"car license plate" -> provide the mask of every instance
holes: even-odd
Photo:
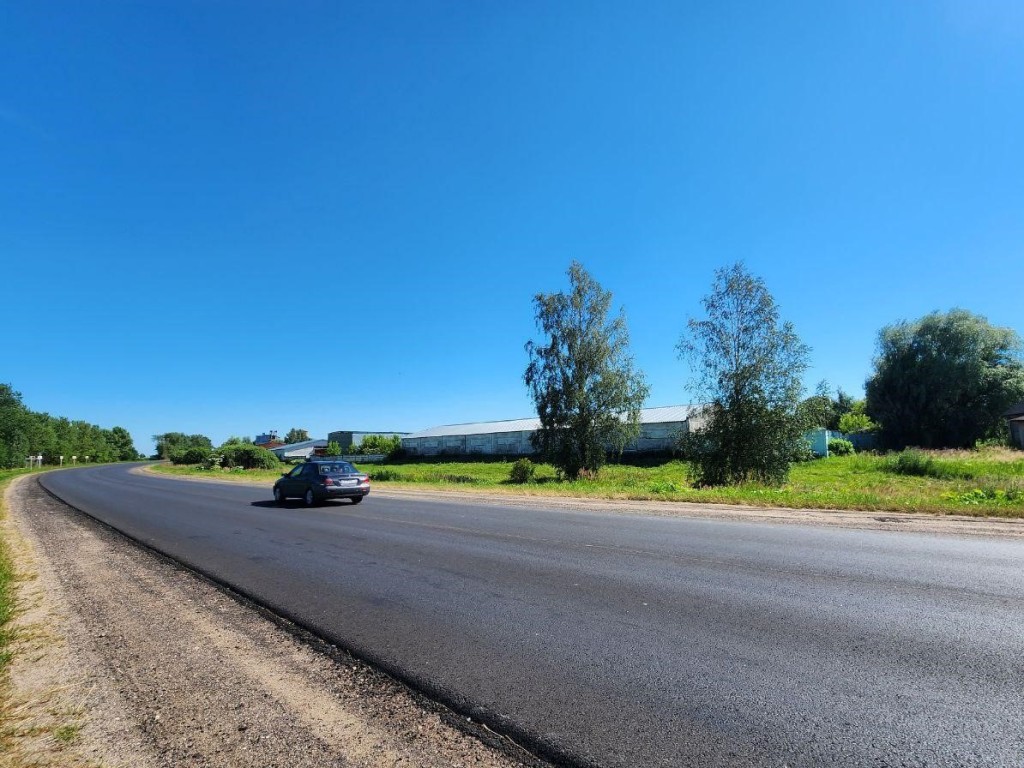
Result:
[[[345,486],[355,486],[358,481],[354,479],[345,479],[340,481],[340,485]]]

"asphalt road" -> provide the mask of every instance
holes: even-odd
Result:
[[[481,719],[577,763],[605,766],[1021,766],[1024,757],[1024,544],[1015,541],[687,519],[650,518],[527,508],[371,496],[359,507],[342,502],[313,510],[272,507],[269,490],[141,476],[116,466],[50,473],[39,479],[49,491],[128,534],[230,585]]]

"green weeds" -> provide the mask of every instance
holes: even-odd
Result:
[[[68,745],[77,740],[81,729],[80,724],[66,724],[55,729],[53,735],[55,739],[62,744]]]
[[[908,449],[898,453],[891,454],[886,457],[884,466],[885,470],[896,474],[921,477],[928,477],[945,480],[958,479],[974,479],[974,473],[961,463],[939,460],[924,451],[916,449]]]

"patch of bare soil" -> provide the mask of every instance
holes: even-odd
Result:
[[[135,545],[48,496],[33,478],[24,478],[9,487],[6,531],[20,571],[18,633],[11,678],[13,738],[0,766],[277,766],[284,768],[398,766],[500,768],[541,764],[509,741],[472,726],[374,669],[285,626],[188,571]]]

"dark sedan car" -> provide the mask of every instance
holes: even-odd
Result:
[[[339,498],[347,498],[357,505],[370,491],[370,478],[364,473],[360,472],[350,463],[338,460],[312,459],[296,467],[284,475],[274,484],[273,491],[275,501],[279,504],[284,504],[287,498],[301,498],[306,506],[312,506],[328,499]]]

